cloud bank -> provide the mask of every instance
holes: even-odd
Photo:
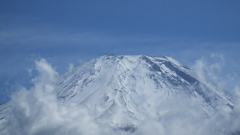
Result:
[[[148,134],[157,135],[161,134],[164,135],[186,135],[190,134],[201,135],[205,134],[220,135],[239,133],[240,125],[240,100],[235,101],[235,106],[231,112],[223,110],[215,114],[207,120],[197,116],[197,111],[186,111],[184,107],[182,106],[176,108],[176,112],[166,114],[162,119],[156,120],[142,120],[136,128],[136,132],[128,132],[117,130],[101,124],[92,117],[87,110],[75,104],[64,104],[58,101],[55,92],[58,74],[45,59],[41,59],[35,62],[36,68],[39,74],[33,81],[34,84],[32,88],[28,89],[24,88],[12,95],[12,99],[13,109],[7,117],[10,135],[77,135],[81,134],[94,135],[111,135],[115,134],[120,135],[144,135]],[[207,79],[206,75],[206,65],[201,59],[194,64],[194,69],[197,75],[202,79]],[[235,97],[240,97],[240,89],[236,85],[235,90]],[[218,68],[217,64],[213,69]],[[209,73],[207,77],[211,76]],[[72,69],[71,65],[69,69]]]
[[[73,135],[86,134],[90,135],[103,134],[104,130],[100,128],[90,115],[88,115],[87,111],[80,107],[73,104],[66,106],[57,101],[56,95],[54,91],[56,87],[55,84],[58,74],[46,61],[45,59],[40,59],[42,60],[36,62],[36,68],[39,72],[39,76],[33,80],[34,86],[29,90],[22,88],[19,92],[15,93],[12,97],[14,108],[11,113],[8,117],[9,123],[9,128],[14,130],[10,130],[10,135],[54,135]]]

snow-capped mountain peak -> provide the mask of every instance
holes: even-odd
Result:
[[[58,135],[63,134],[75,135],[82,134],[117,134],[167,134],[198,134],[227,133],[226,127],[220,130],[221,124],[228,120],[224,119],[220,124],[213,126],[214,130],[208,128],[209,124],[214,125],[215,118],[220,116],[218,112],[226,114],[229,116],[234,108],[234,105],[226,94],[210,83],[199,79],[191,70],[179,62],[170,57],[154,57],[142,55],[122,55],[118,56],[112,55],[104,55],[77,67],[64,74],[59,76],[44,59],[37,63],[37,68],[43,75],[37,78],[32,89],[28,91],[22,90],[16,93],[13,97],[13,101],[0,106],[0,135],[4,134],[11,135],[25,134],[29,135],[50,134]]]
[[[226,108],[230,108],[232,104],[224,94],[204,82],[199,81],[190,70],[177,61],[170,57],[153,57],[141,55],[132,56],[128,55],[117,56],[111,55],[106,55],[93,60],[81,66],[77,67],[73,70],[61,76],[57,93],[60,100],[65,103],[74,102],[85,107],[100,121],[104,123],[110,123],[110,125],[121,128],[131,125],[137,125],[140,120],[149,119],[160,119],[165,116],[178,111],[183,106],[188,109],[192,108],[192,112],[188,113],[200,112],[199,117],[209,117],[214,113],[218,104],[224,104]]]

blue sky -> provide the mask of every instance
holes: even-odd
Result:
[[[55,67],[58,72],[62,73],[66,72],[70,64],[76,66],[84,62],[105,54],[142,54],[154,56],[162,56],[167,55],[176,59],[189,67],[198,59],[205,57],[207,58],[213,55],[217,55],[224,58],[224,74],[239,76],[240,72],[240,16],[240,0],[234,0],[229,1],[223,0],[173,0],[169,1],[165,0],[123,0],[119,1],[107,0],[103,1],[95,0],[73,0],[69,1],[63,0],[26,0],[22,1],[16,0],[1,0],[0,5],[0,92],[1,103],[9,99],[6,96],[15,91],[18,85],[27,85],[33,76],[30,72],[34,67],[34,61],[41,58],[45,58]]]

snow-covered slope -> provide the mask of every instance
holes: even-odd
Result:
[[[128,130],[134,130],[135,126],[141,121],[147,119],[155,119],[157,120],[171,114],[173,115],[179,111],[185,111],[198,116],[195,117],[209,117],[217,110],[219,105],[225,109],[230,109],[233,105],[225,94],[214,87],[214,85],[198,80],[190,70],[175,60],[169,57],[151,57],[142,55],[136,56],[122,56],[106,55],[96,59],[95,59],[61,76],[59,80],[59,87],[57,93],[59,99],[66,104],[74,102],[87,108],[94,117],[102,123],[111,125],[112,127]]]
[[[0,105],[0,135],[7,135],[8,133],[8,132],[7,125],[8,127],[7,123],[8,123],[6,118],[10,111],[12,106],[11,103],[12,102],[10,102]]]

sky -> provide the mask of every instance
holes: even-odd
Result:
[[[43,58],[47,59],[60,74],[66,72],[71,65],[76,66],[105,54],[128,55],[139,55],[141,54],[153,56],[170,56],[186,65],[190,67],[199,60],[205,60],[207,64],[214,66],[213,62],[220,63],[222,68],[220,72],[222,78],[228,77],[233,78],[233,82],[238,83],[240,72],[240,16],[240,0],[234,0],[229,1],[223,0],[173,0],[169,1],[165,0],[125,0],[117,1],[107,0],[103,1],[95,0],[73,0],[69,1],[63,0],[26,0],[22,1],[16,0],[1,0],[0,5],[0,103],[7,102],[12,92],[16,91],[19,85],[27,86],[35,74],[34,65],[35,61]]]

